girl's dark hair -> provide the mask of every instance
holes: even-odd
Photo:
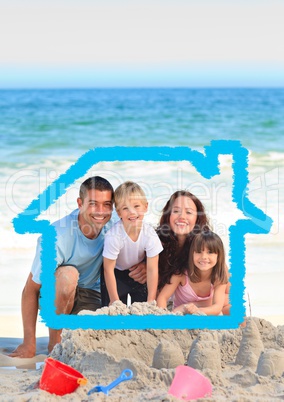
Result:
[[[79,192],[79,196],[83,201],[86,196],[88,191],[94,189],[101,191],[110,191],[112,194],[112,200],[113,202],[114,195],[114,191],[112,186],[109,182],[109,181],[99,176],[94,176],[87,179],[81,184]]]
[[[225,253],[223,243],[220,237],[209,229],[208,227],[204,227],[200,233],[195,235],[192,241],[189,253],[188,268],[188,275],[191,282],[196,283],[201,281],[200,270],[196,267],[194,263],[193,256],[194,252],[202,252],[206,246],[209,251],[218,255],[216,265],[213,267],[211,275],[211,283],[214,284],[218,283],[220,284],[224,284],[228,283],[228,274],[225,261]]]
[[[185,273],[188,268],[188,257],[190,245],[194,234],[202,230],[203,226],[208,225],[208,221],[203,204],[201,202],[196,196],[189,192],[184,190],[174,192],[163,209],[159,225],[157,231],[159,237],[162,243],[164,248],[159,257],[159,289],[161,289],[164,285],[170,283],[171,275],[179,275]],[[178,240],[175,234],[170,227],[170,217],[173,205],[176,199],[182,196],[190,198],[195,204],[197,211],[197,218],[196,223],[192,231],[188,235],[182,248],[178,251]]]

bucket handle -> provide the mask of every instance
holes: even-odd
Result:
[[[78,384],[81,385],[86,385],[88,381],[86,378],[78,378],[77,381]]]

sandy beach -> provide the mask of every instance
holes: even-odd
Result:
[[[0,402],[98,401],[123,402],[174,402],[180,400],[168,393],[180,367],[192,368],[212,383],[212,394],[202,398],[206,402],[265,402],[284,401],[284,271],[283,267],[284,231],[284,53],[279,51],[284,35],[284,1],[273,0],[253,1],[120,1],[15,1],[1,0],[0,5],[1,50],[0,55],[0,186]],[[144,189],[149,205],[145,220],[157,229],[165,204],[176,190],[191,191],[203,204],[212,229],[223,241],[232,285],[230,302],[236,310],[242,308],[236,327],[246,314],[246,326],[235,329],[154,330],[147,317],[147,330],[63,330],[61,343],[48,355],[48,329],[38,316],[36,328],[37,345],[36,356],[30,359],[12,358],[8,356],[23,340],[21,309],[22,292],[33,264],[38,237],[42,228],[76,210],[80,185],[86,178],[96,175],[107,178],[115,189],[123,182],[132,180]],[[89,381],[71,394],[56,396],[39,388],[45,361],[49,356],[78,370]],[[145,305],[127,308],[120,305],[84,314],[171,314]],[[125,368],[133,370],[133,378],[112,389],[108,395],[88,392],[98,384],[107,385],[116,379]],[[199,384],[192,378],[184,382],[188,387]],[[102,326],[95,328],[108,328],[103,315]]]
[[[1,351],[0,360],[1,381],[0,386],[0,401],[56,401],[60,399],[68,401],[90,401],[95,400],[108,401],[176,401],[181,400],[168,393],[175,374],[175,367],[186,364],[204,375],[212,384],[212,396],[201,399],[205,401],[275,401],[284,399],[284,325],[273,326],[268,320],[249,317],[245,328],[230,330],[115,330],[63,330],[61,344],[57,345],[50,356],[76,369],[88,380],[87,384],[79,386],[75,392],[61,397],[49,393],[38,388],[38,383],[42,374],[41,362],[47,357],[47,337],[38,337],[37,356],[32,359],[11,358],[6,356],[21,340],[17,338],[0,338]],[[133,379],[123,382],[109,392],[108,397],[103,393],[86,394],[90,389],[99,384],[106,385],[112,382],[125,368],[133,370]],[[111,314],[130,314],[135,310],[120,305]],[[109,308],[106,307],[96,312],[82,312],[82,314],[110,314]],[[148,310],[144,305],[135,303],[135,309]],[[160,308],[151,308],[151,314],[161,314]]]

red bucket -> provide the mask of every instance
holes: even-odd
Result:
[[[39,384],[39,388],[53,394],[59,395],[61,396],[73,392],[77,389],[79,385],[84,385],[87,383],[87,379],[79,372],[71,367],[59,361],[55,360],[51,358],[46,358],[45,363],[42,374]]]

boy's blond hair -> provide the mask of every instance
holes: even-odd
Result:
[[[140,200],[143,204],[147,204],[147,199],[145,194],[143,190],[138,184],[131,181],[127,181],[118,186],[114,193],[114,197],[115,207],[117,210],[119,207],[124,201],[126,199],[136,198]]]

